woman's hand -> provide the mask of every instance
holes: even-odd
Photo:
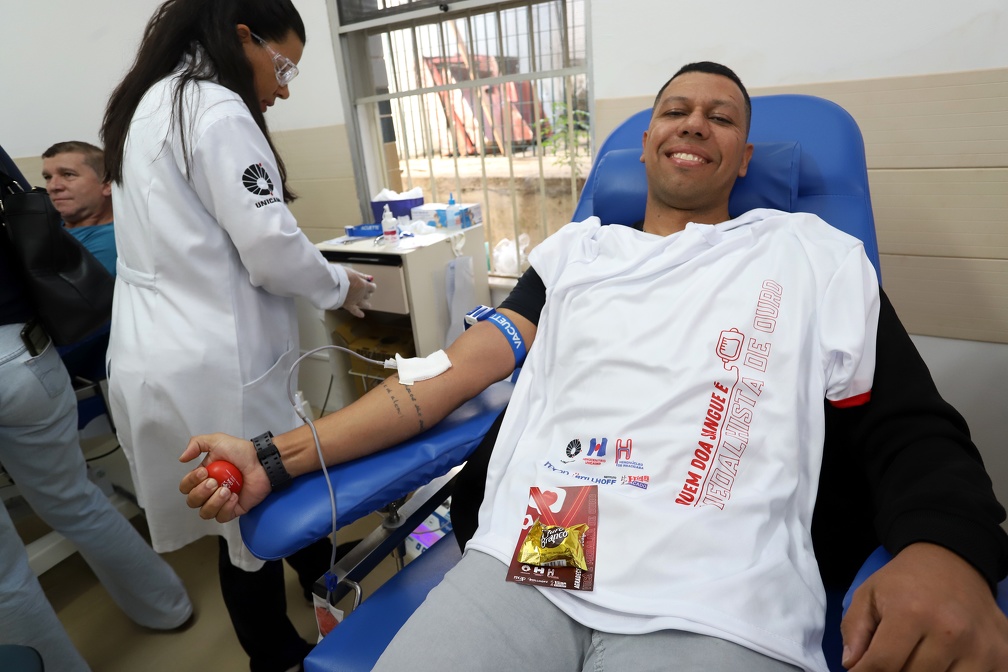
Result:
[[[207,520],[215,519],[219,522],[227,522],[246,513],[265,498],[272,491],[267,474],[259,462],[252,442],[220,433],[192,437],[180,458],[180,462],[190,462],[205,453],[206,457],[197,468],[187,474],[180,483],[180,492],[185,495],[188,507],[199,509],[200,517]],[[240,494],[233,493],[208,475],[206,465],[217,460],[225,460],[241,471],[243,483]]]
[[[376,289],[372,276],[362,274],[346,266],[350,286],[345,301],[341,307],[359,319],[364,317],[363,309],[371,309],[370,298]]]

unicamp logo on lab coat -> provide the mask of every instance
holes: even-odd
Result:
[[[248,191],[257,196],[272,196],[273,190],[273,185],[267,172],[261,164],[252,164],[244,172],[242,176],[242,182],[244,186]],[[280,202],[278,198],[272,197],[255,203],[255,207],[260,208],[271,203],[275,203]]]

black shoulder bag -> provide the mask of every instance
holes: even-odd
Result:
[[[0,220],[14,248],[33,308],[42,325],[57,345],[67,345],[78,341],[108,324],[111,317],[114,278],[90,252],[71,234],[64,229],[61,216],[52,204],[45,190],[36,188],[26,192],[21,185],[0,170]]]

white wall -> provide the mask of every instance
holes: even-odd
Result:
[[[3,54],[4,76],[0,121],[0,143],[12,157],[37,156],[54,142],[73,139],[98,143],[98,134],[107,98],[132,63],[146,23],[159,5],[159,0],[109,0],[26,2],[19,0],[0,0],[0,48]],[[325,0],[293,0],[305,23],[308,40],[299,68],[300,76],[291,84],[291,97],[272,108],[266,118],[271,129],[284,130],[343,124],[343,114]]]
[[[732,67],[749,87],[756,87],[984,69],[1008,65],[1008,7],[1003,0],[847,0],[827,3],[804,0],[739,0],[717,3],[669,3],[658,0],[590,0],[595,97],[600,98],[639,96],[654,91],[683,63],[711,59]]]
[[[914,336],[913,340],[929,368],[942,396],[964,416],[970,428],[973,440],[980,450],[992,479],[998,500],[1008,507],[1008,456],[1005,449],[1008,445],[1008,395],[1004,394],[1005,378],[1008,373],[1008,345],[920,336]]]
[[[1004,0],[848,0],[842,3],[812,3],[802,0],[769,0],[677,5],[657,0],[590,0],[593,86],[597,98],[615,98],[650,94],[683,62],[704,59],[718,60],[735,68],[750,87],[933,73],[1008,66],[1008,13]],[[4,92],[0,115],[0,141],[13,157],[36,155],[53,142],[71,138],[96,141],[106,98],[132,61],[144,25],[159,3],[155,0],[109,0],[29,2],[1,0],[0,43],[4,57]],[[308,29],[308,42],[290,100],[273,108],[267,118],[272,128],[286,130],[344,123],[325,0],[295,0]]]

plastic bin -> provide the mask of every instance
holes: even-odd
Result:
[[[380,223],[383,215],[383,209],[385,205],[388,205],[393,216],[397,218],[403,216],[410,217],[412,208],[423,204],[425,199],[421,198],[404,199],[383,201],[371,201],[371,206],[374,222]]]

